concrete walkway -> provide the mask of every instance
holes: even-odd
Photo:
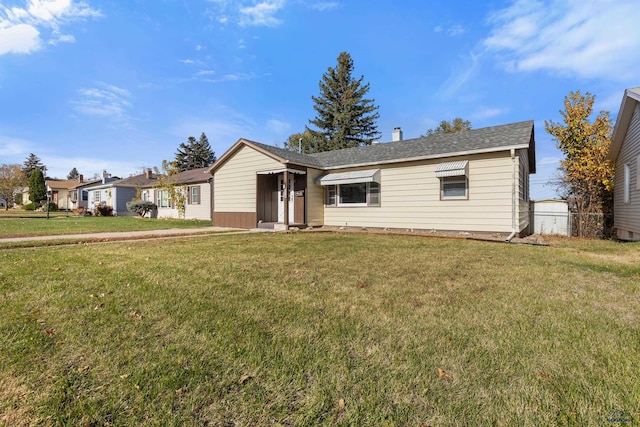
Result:
[[[0,243],[39,241],[66,240],[97,241],[118,241],[160,238],[210,235],[215,234],[241,234],[261,232],[271,232],[274,230],[254,229],[250,230],[211,226],[207,227],[176,229],[166,229],[135,231],[71,234],[55,235],[33,236],[0,238]]]

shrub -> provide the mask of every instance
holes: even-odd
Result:
[[[21,205],[23,201],[23,194],[21,193],[16,193],[14,199],[14,203],[17,205]]]
[[[137,213],[140,217],[144,217],[152,211],[157,209],[157,207],[154,203],[150,201],[140,200],[135,200],[126,203],[126,207],[129,212]]]
[[[112,206],[104,205],[99,205],[95,207],[95,215],[98,216],[113,216],[113,208]]]
[[[49,206],[48,211],[50,212],[54,212],[58,211],[58,206],[56,203],[50,202],[49,201]],[[47,210],[46,202],[42,210]]]
[[[29,202],[31,203],[28,203],[23,206],[24,210],[30,211],[34,211],[36,208],[35,204],[33,202]]]

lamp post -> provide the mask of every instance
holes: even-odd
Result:
[[[47,199],[46,214],[46,218],[49,219],[49,208],[51,196],[51,189],[48,185],[47,188],[47,192],[46,190]]]

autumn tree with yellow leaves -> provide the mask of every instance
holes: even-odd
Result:
[[[561,162],[561,188],[573,206],[577,215],[577,235],[581,237],[608,233],[611,225],[610,220],[613,209],[613,196],[614,166],[605,160],[609,150],[612,127],[608,111],[601,111],[592,123],[591,119],[595,97],[588,92],[584,95],[572,91],[564,100],[564,111],[560,110],[564,124],[545,120],[545,129],[555,139],[558,148],[566,155]]]

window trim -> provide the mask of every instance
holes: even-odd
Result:
[[[158,207],[161,208],[172,208],[172,202],[171,204],[170,196],[168,190],[164,190],[160,189],[162,190],[158,190]],[[166,201],[166,206],[162,203]],[[164,198],[163,195],[167,195]]]
[[[458,176],[447,176],[439,178],[440,182],[440,201],[469,200],[469,181],[467,176],[460,175]],[[464,182],[465,186],[465,196],[445,196],[444,191],[444,187],[445,183],[458,183]]]
[[[196,185],[198,186],[189,186],[188,189],[188,204],[192,204],[197,205],[201,204],[201,196],[200,185]],[[194,202],[194,191],[195,190],[196,199]]]
[[[623,202],[626,203],[630,203],[631,183],[631,173],[630,166],[627,162],[623,167],[623,177],[624,181],[623,186]]]
[[[326,207],[377,207],[381,206],[381,196],[380,183],[374,181],[370,182],[353,183],[343,184],[333,184],[324,186],[325,190],[324,205]],[[341,187],[343,185],[353,185],[355,184],[362,184],[366,186],[366,194],[364,203],[345,203],[340,201]],[[377,202],[371,202],[371,194],[377,194]],[[377,187],[377,191],[374,193],[371,192],[371,186]],[[333,199],[333,203],[329,202]]]

